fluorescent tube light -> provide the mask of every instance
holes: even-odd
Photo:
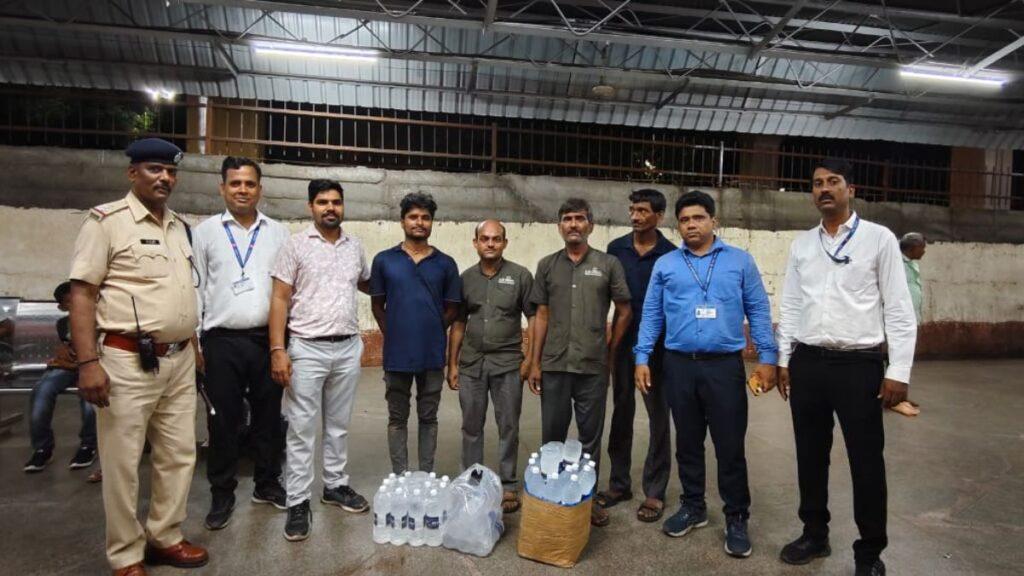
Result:
[[[983,87],[998,88],[1010,80],[1009,76],[1000,73],[983,70],[970,77],[964,76],[965,71],[960,68],[929,65],[915,65],[900,67],[901,77],[933,81],[948,82],[954,84],[970,85]]]
[[[297,58],[310,58],[332,60],[342,60],[362,62],[375,62],[378,58],[378,51],[365,49],[314,45],[278,43],[264,43],[260,42],[253,45],[255,52],[259,54],[278,56],[289,56]]]

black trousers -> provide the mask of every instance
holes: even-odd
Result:
[[[542,375],[541,407],[542,411],[542,442],[558,441],[564,443],[575,411],[579,442],[583,445],[583,452],[590,454],[593,461],[598,464],[600,455],[608,387],[608,376],[606,372],[598,374],[580,374],[576,373],[545,371]]]
[[[635,367],[632,349],[626,349],[617,354],[612,381],[613,406],[608,443],[608,453],[610,465],[609,489],[618,492],[631,492],[631,482],[632,450],[637,391],[635,386],[634,371]],[[653,381],[649,393],[641,395],[649,419],[647,451],[642,474],[642,485],[645,496],[664,501],[668,481],[671,474],[671,450],[669,410],[665,400],[663,380],[661,371],[662,353],[651,357],[650,367]]]
[[[284,437],[281,416],[282,388],[272,380],[270,372],[269,343],[265,332],[215,329],[202,334],[202,347],[206,364],[205,385],[210,400],[217,413],[209,419],[210,444],[207,461],[207,476],[213,493],[233,493],[237,485],[240,436],[239,432],[245,420],[243,400],[248,400],[251,412],[249,436],[254,462],[254,482],[257,487],[279,484]]]
[[[745,369],[740,353],[712,359],[695,360],[682,353],[667,350],[665,354],[663,377],[665,383],[666,397],[676,428],[676,454],[683,492],[679,500],[693,510],[705,511],[705,439],[709,428],[716,455],[719,493],[724,503],[724,513],[728,516],[734,515],[749,516],[750,498],[745,450],[748,408],[745,379]]]
[[[826,539],[829,533],[828,486],[831,448],[833,442],[834,412],[838,417],[848,455],[853,487],[854,514],[861,538],[853,544],[857,564],[874,562],[886,546],[887,488],[883,454],[884,438],[881,400],[877,397],[885,373],[881,352],[834,352],[798,345],[790,361],[790,401],[796,444],[800,498],[799,516],[804,525],[804,534],[815,539]]]

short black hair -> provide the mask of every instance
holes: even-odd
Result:
[[[403,197],[400,203],[400,218],[404,218],[409,212],[415,208],[423,209],[429,212],[432,219],[437,211],[437,205],[431,194],[419,192],[412,192]]]
[[[484,220],[474,227],[474,239],[478,238],[479,232],[485,222],[489,220]],[[507,239],[506,228],[504,224],[499,221],[496,221],[501,229],[503,239]]]
[[[824,168],[833,173],[843,176],[845,180],[849,183],[853,172],[853,166],[851,162],[843,158],[829,157],[821,159],[814,164],[814,169],[820,168]]]
[[[681,195],[677,200],[675,204],[675,213],[677,220],[682,209],[689,206],[703,206],[710,216],[714,217],[716,212],[714,199],[707,193],[697,190],[691,190],[691,191]]]
[[[308,188],[308,200],[311,204],[319,194],[326,191],[333,190],[337,191],[341,197],[342,202],[344,202],[344,191],[342,185],[336,181],[328,179],[315,179],[310,181]]]
[[[667,206],[667,202],[663,193],[654,189],[640,189],[632,192],[629,197],[629,201],[633,203],[648,202],[655,213],[663,213]]]
[[[560,220],[566,213],[581,212],[587,213],[586,214],[588,222],[593,222],[593,216],[591,208],[588,202],[583,198],[569,198],[563,202],[558,211],[558,219]]]
[[[68,280],[59,284],[55,289],[53,293],[54,300],[59,303],[61,300],[71,292],[71,284]]]
[[[261,180],[262,176],[262,172],[258,163],[251,159],[246,157],[241,157],[227,156],[222,163],[221,170],[222,182],[226,182],[226,175],[229,170],[238,170],[245,166],[249,166],[253,168],[257,175],[257,180]]]

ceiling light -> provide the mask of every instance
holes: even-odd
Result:
[[[978,86],[982,87],[999,88],[1004,84],[1010,81],[1010,77],[1005,74],[985,70],[981,71],[970,77],[965,76],[966,70],[958,67],[931,65],[911,65],[900,68],[900,75],[905,78],[909,78],[925,80],[947,82],[957,84]]]
[[[153,102],[159,102],[162,100],[169,101],[173,101],[176,96],[175,92],[162,88],[144,88],[145,92],[149,95]]]
[[[289,56],[297,58],[309,58],[335,60],[342,60],[362,62],[375,62],[378,58],[379,52],[376,50],[303,44],[271,43],[258,42],[253,45],[255,53],[276,56]]]

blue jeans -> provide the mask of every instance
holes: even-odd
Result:
[[[76,371],[57,368],[48,368],[43,374],[32,391],[30,402],[30,433],[33,450],[52,451],[55,445],[52,424],[53,414],[58,396],[64,390],[76,384],[78,375]],[[80,399],[82,425],[79,433],[81,445],[96,448],[97,444],[96,427],[96,413],[92,404]]]

